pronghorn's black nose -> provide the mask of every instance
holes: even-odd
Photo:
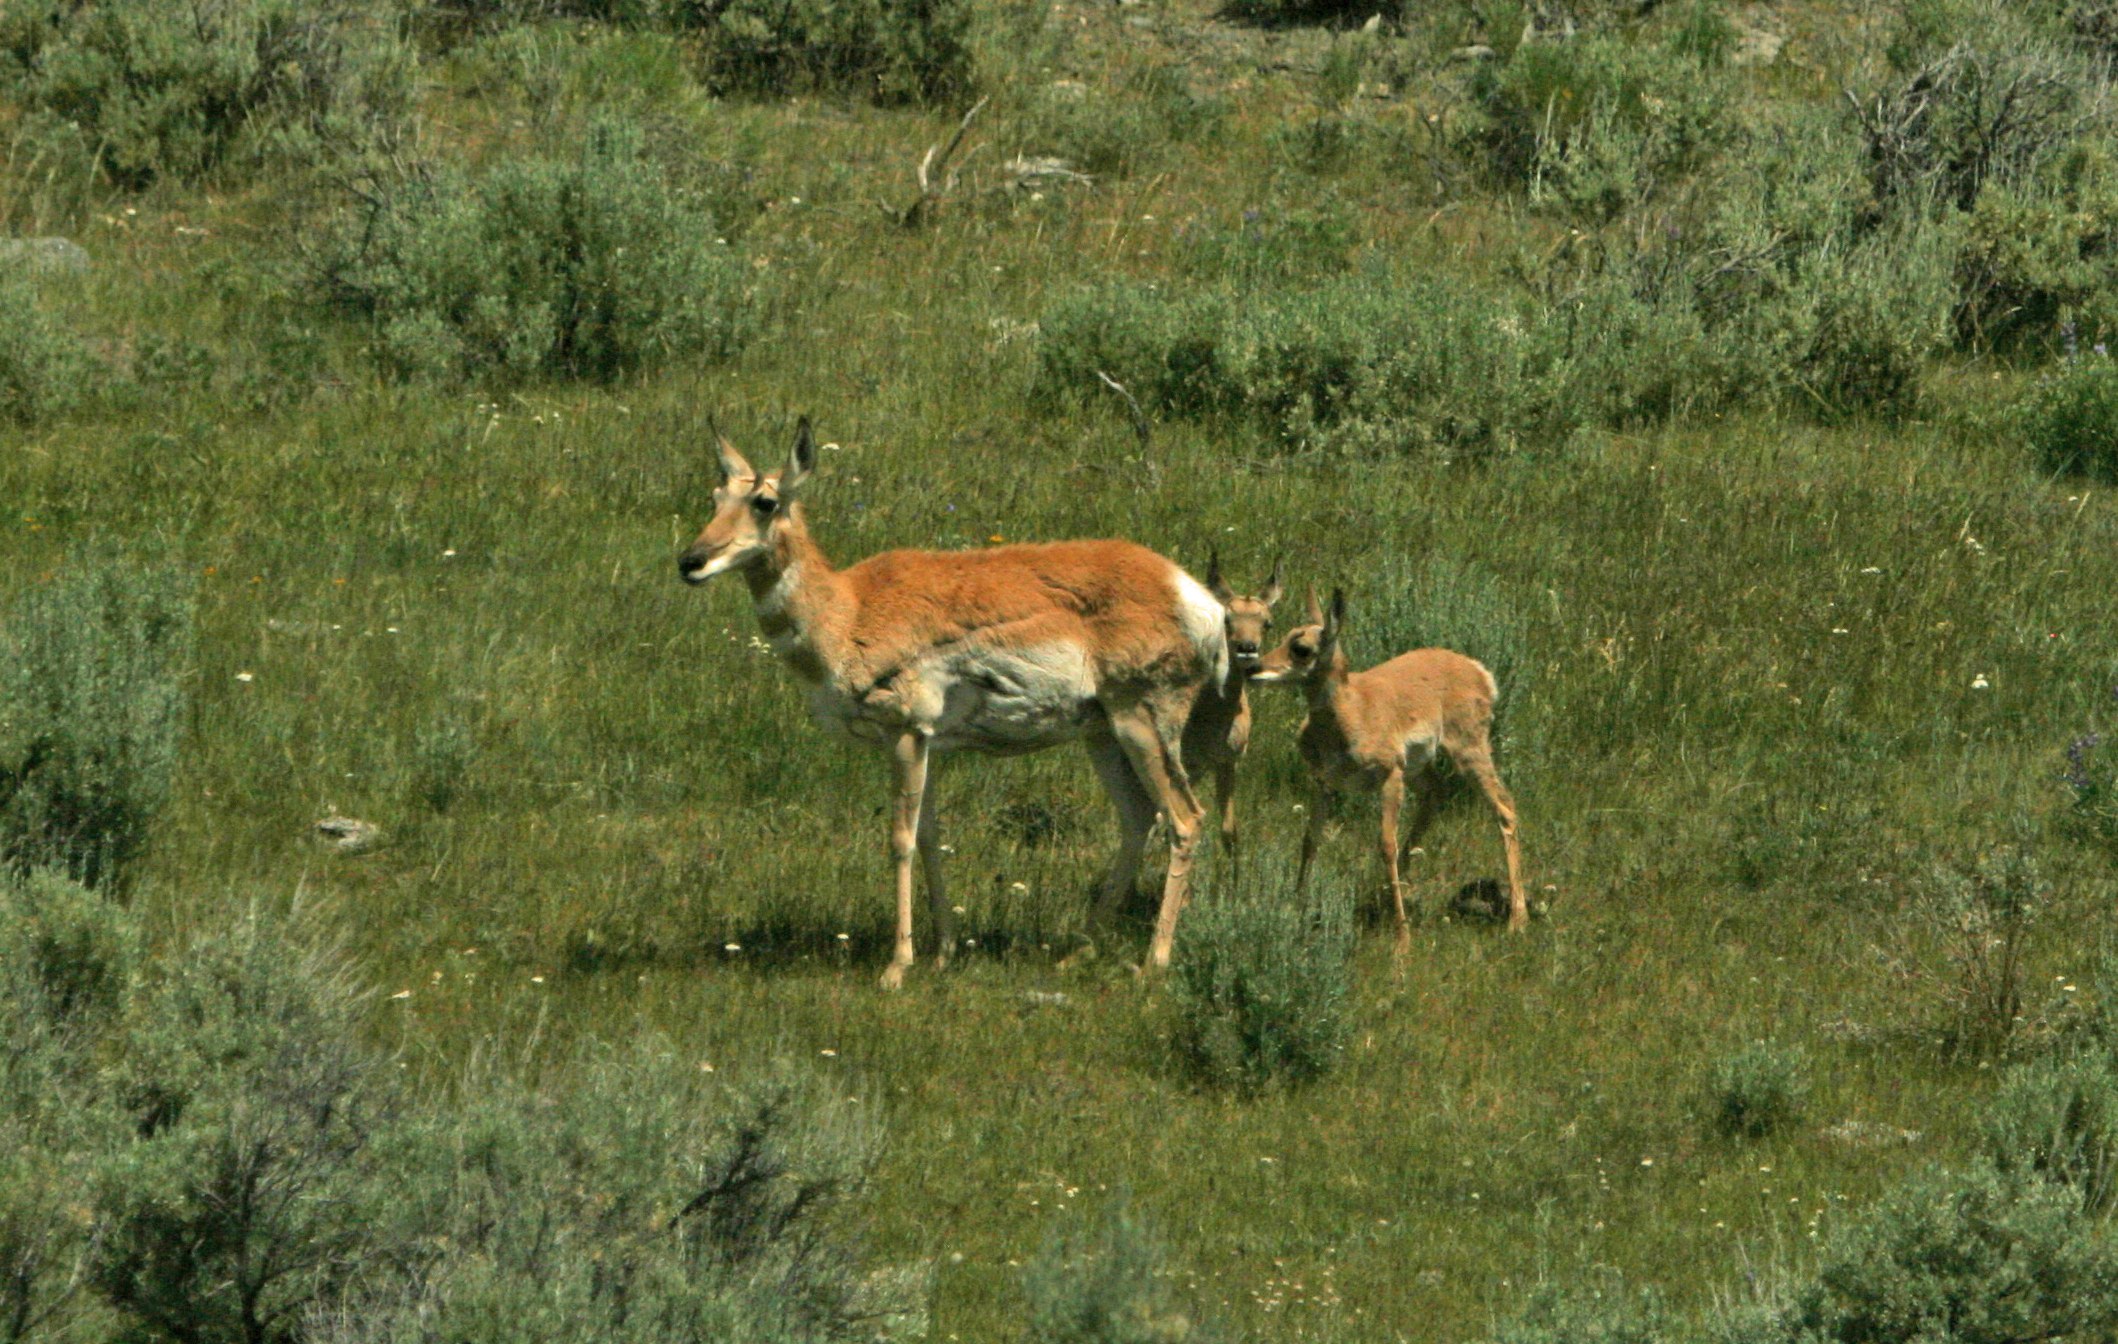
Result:
[[[1259,646],[1256,642],[1240,640],[1235,640],[1230,643],[1231,651],[1238,656],[1255,657],[1259,654]]]
[[[705,568],[707,561],[704,554],[696,550],[690,550],[678,558],[677,565],[681,577],[687,580],[693,579]]]

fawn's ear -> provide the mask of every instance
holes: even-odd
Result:
[[[791,499],[795,491],[815,468],[817,450],[809,418],[805,415],[799,419],[789,461],[779,474],[778,493],[782,499]]]
[[[1281,559],[1276,555],[1270,577],[1265,587],[1258,596],[1260,601],[1269,608],[1275,604],[1284,594]]]
[[[1313,584],[1307,588],[1306,599],[1306,624],[1321,625],[1326,621]]]
[[[1335,648],[1342,632],[1346,610],[1346,601],[1343,588],[1334,588],[1330,605],[1323,624],[1323,632],[1319,646],[1319,657],[1328,659]]]
[[[724,435],[719,432],[716,421],[709,419],[709,435],[714,440],[721,470],[726,481],[755,477],[755,470]]]
[[[1206,580],[1206,587],[1215,599],[1225,605],[1233,602],[1236,596],[1225,580],[1221,572],[1216,547],[1210,551],[1209,563]]]

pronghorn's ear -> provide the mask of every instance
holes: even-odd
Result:
[[[1275,557],[1271,575],[1266,586],[1259,595],[1259,600],[1268,608],[1274,605],[1284,595],[1281,561],[1280,557]]]
[[[1217,547],[1210,551],[1206,586],[1215,599],[1225,605],[1231,603],[1236,597],[1222,575],[1219,565]]]
[[[1319,650],[1321,655],[1328,655],[1335,646],[1342,632],[1346,611],[1346,600],[1343,588],[1334,588],[1329,609],[1326,615]]]
[[[1312,584],[1308,587],[1306,596],[1307,602],[1306,623],[1313,625],[1322,625],[1325,619],[1323,611],[1318,599],[1315,588]]]
[[[719,463],[725,479],[732,480],[754,477],[756,473],[754,469],[725,436],[721,434],[714,420],[709,419],[709,433],[715,442]]]
[[[816,465],[817,450],[809,418],[804,414],[798,421],[795,439],[788,463],[779,475],[779,493],[782,498],[788,498],[809,475]]]

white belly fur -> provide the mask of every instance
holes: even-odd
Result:
[[[811,710],[819,722],[864,741],[886,742],[910,727],[925,726],[935,750],[1009,752],[1029,750],[1079,736],[1092,718],[1096,687],[1093,670],[1083,651],[1071,645],[1058,644],[1027,648],[964,645],[938,651],[880,686],[858,696],[829,685],[811,688]]]

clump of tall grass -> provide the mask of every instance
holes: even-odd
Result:
[[[1711,1075],[1707,1097],[1712,1127],[1724,1136],[1756,1139],[1785,1130],[1800,1120],[1808,1099],[1810,1084],[1807,1056],[1800,1049],[1759,1041],[1715,1062]]]
[[[1654,1288],[1631,1288],[1614,1270],[1584,1283],[1565,1286],[1542,1285],[1530,1294],[1527,1305],[1494,1329],[1491,1344],[1669,1344],[1686,1336]]]
[[[86,401],[95,393],[99,371],[84,342],[47,309],[25,267],[0,259],[0,353],[0,421],[31,427],[54,419]]]
[[[1208,1338],[1180,1303],[1171,1285],[1162,1244],[1122,1191],[1081,1226],[1064,1227],[1048,1238],[1038,1257],[1022,1273],[1027,1302],[1025,1344],[1176,1344]]]
[[[723,358],[739,347],[751,331],[752,311],[746,268],[695,194],[670,184],[665,173],[645,156],[637,126],[606,120],[592,127],[569,156],[512,159],[478,176],[444,164],[376,177],[358,203],[346,209],[315,260],[317,291],[324,302],[365,322],[383,365],[404,376],[565,376],[608,379],[676,357]]]
[[[115,880],[146,846],[153,823],[168,798],[186,701],[181,681],[191,651],[192,599],[189,582],[170,568],[120,555],[77,558],[50,580],[20,591],[0,632],[0,867],[52,867],[93,886]]]
[[[1186,913],[1175,965],[1173,1045],[1191,1074],[1210,1085],[1246,1093],[1309,1081],[1332,1069],[1342,1055],[1349,1027],[1353,930],[1349,904],[1338,895],[1295,897],[1292,867],[1281,856],[1247,864],[1241,883],[1214,892]]]

